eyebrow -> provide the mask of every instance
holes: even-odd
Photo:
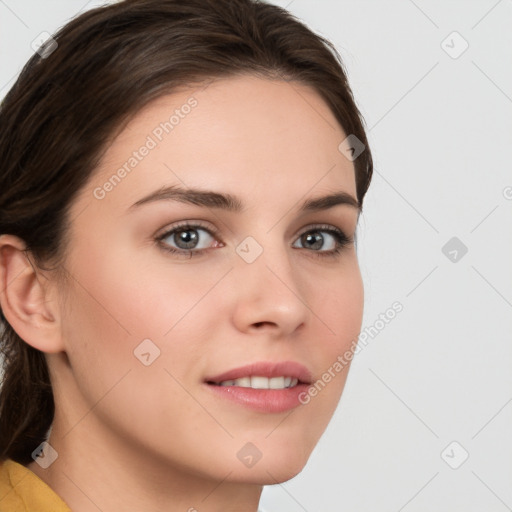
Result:
[[[184,189],[176,185],[164,187],[153,192],[139,200],[129,207],[130,211],[142,205],[162,200],[170,200],[210,208],[216,208],[231,212],[239,213],[245,210],[244,205],[242,200],[237,196],[230,194],[201,189],[191,188]],[[302,203],[299,212],[313,212],[326,210],[338,205],[347,205],[355,209],[360,213],[361,207],[358,201],[351,195],[344,191],[340,191],[319,197],[308,199]]]

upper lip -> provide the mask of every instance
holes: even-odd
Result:
[[[282,376],[296,378],[300,383],[310,384],[312,380],[311,372],[303,365],[297,362],[291,361],[283,361],[281,362],[257,362],[229,370],[221,374],[208,377],[204,380],[207,382],[219,383],[224,381],[233,380],[244,377],[253,376],[263,376],[269,378]]]

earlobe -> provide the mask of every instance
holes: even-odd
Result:
[[[26,343],[43,352],[50,353],[59,352],[64,350],[60,333],[58,301],[50,296],[51,288],[48,281],[30,260],[25,250],[25,243],[18,237],[4,234],[0,236],[0,306],[7,321],[17,333]]]

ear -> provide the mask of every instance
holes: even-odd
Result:
[[[20,238],[13,235],[0,235],[0,307],[7,321],[21,338],[31,346],[43,352],[50,353],[64,351],[61,335],[59,306],[56,296],[52,296],[50,291],[54,290],[51,282],[30,260],[25,250],[25,243]]]

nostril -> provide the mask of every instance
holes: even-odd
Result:
[[[271,325],[275,326],[276,324],[273,322],[268,322],[265,321],[261,322],[255,322],[251,325],[254,325],[254,327],[263,327],[265,325]]]
[[[274,323],[270,322],[263,321],[261,322],[255,322],[253,325],[258,328],[263,326],[267,324],[270,325],[275,325]]]

